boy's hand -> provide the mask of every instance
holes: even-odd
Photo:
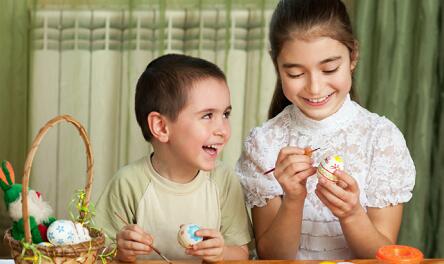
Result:
[[[315,191],[320,200],[331,210],[333,214],[341,220],[345,220],[345,219],[361,212],[363,209],[359,201],[359,193],[360,193],[358,185],[355,179],[342,171],[336,171],[335,174],[338,178],[338,182],[336,183],[324,178],[323,177],[319,178],[318,184]]]
[[[214,229],[201,229],[197,231],[196,230],[195,234],[204,238],[203,241],[196,244],[190,249],[186,249],[185,253],[189,255],[201,257],[203,261],[210,262],[215,262],[223,260],[224,246],[224,239],[220,232]]]
[[[137,225],[132,224],[124,227],[120,231],[116,236],[117,246],[117,259],[124,262],[135,262],[138,255],[146,255],[151,254],[152,250],[151,246],[153,242],[153,239],[151,235],[145,232],[142,228]]]
[[[306,155],[306,151],[303,149],[295,147],[285,147],[280,150],[277,160],[274,173],[275,177],[284,190],[285,196],[288,201],[305,199],[307,193],[306,186],[306,179],[315,173],[317,169],[312,166],[313,161],[309,155]]]

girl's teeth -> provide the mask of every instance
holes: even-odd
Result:
[[[328,96],[327,96],[320,98],[315,98],[309,99],[307,100],[311,102],[318,103],[324,101]]]

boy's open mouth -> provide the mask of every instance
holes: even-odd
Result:
[[[202,147],[204,150],[204,151],[213,156],[217,154],[218,150],[221,146],[222,145],[217,145],[213,144],[211,145],[205,145]]]

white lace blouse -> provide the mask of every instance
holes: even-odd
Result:
[[[236,166],[236,171],[240,178],[245,193],[247,204],[251,207],[261,207],[266,205],[268,199],[284,194],[283,190],[272,174],[263,175],[264,172],[274,167],[280,149],[286,146],[321,148],[312,155],[316,167],[325,155],[338,154],[344,158],[346,172],[357,180],[360,190],[360,202],[364,208],[369,207],[376,207],[380,208],[406,202],[411,199],[415,178],[415,168],[402,134],[394,124],[384,117],[371,113],[354,102],[348,96],[340,110],[331,116],[321,121],[312,120],[307,117],[294,105],[289,105],[279,115],[252,130],[244,143],[244,150]],[[300,247],[294,258],[299,259],[348,259],[354,257],[346,242],[338,220],[324,204],[319,200],[314,191],[317,183],[317,177],[314,175],[308,178],[307,187],[308,192],[303,212]]]

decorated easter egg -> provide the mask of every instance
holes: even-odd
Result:
[[[52,223],[48,228],[47,235],[48,239],[52,244],[57,245],[68,245],[75,244],[91,240],[88,230],[79,223],[76,223],[72,221],[66,220],[57,220]]]
[[[185,224],[180,227],[177,238],[180,245],[185,248],[189,248],[193,245],[198,243],[202,241],[203,237],[198,236],[194,233],[198,230],[201,229],[198,225],[194,224]]]
[[[317,169],[317,176],[320,177],[324,177],[330,180],[335,182],[338,181],[337,177],[333,174],[338,170],[344,171],[344,162],[341,156],[337,155],[333,155],[325,158],[319,165]]]
[[[77,232],[77,243],[81,243],[83,242],[90,241],[91,239],[88,229],[81,224],[79,223],[75,223],[76,228]]]
[[[48,242],[41,242],[37,244],[39,245],[37,246],[46,247],[53,247],[54,245]]]

